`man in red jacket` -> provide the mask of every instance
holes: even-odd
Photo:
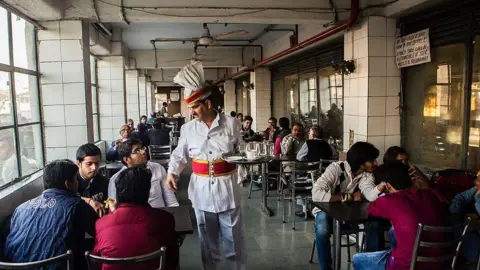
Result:
[[[385,184],[388,194],[382,196],[370,204],[368,208],[369,215],[390,220],[393,228],[396,240],[396,245],[393,249],[384,251],[365,253],[359,253],[353,256],[353,265],[355,270],[361,270],[365,269],[372,270],[388,269],[391,270],[410,269],[411,259],[418,226],[419,223],[432,226],[443,226],[446,209],[434,192],[428,189],[424,190],[411,189],[412,185],[407,166],[402,163],[389,163],[378,167],[375,176]],[[425,241],[435,242],[442,241],[443,237],[441,233],[432,233],[424,232],[422,238]],[[430,256],[437,257],[442,255],[441,250],[433,248],[420,248],[420,254],[426,256]],[[435,263],[417,263],[416,269],[441,269],[442,265]]]
[[[143,167],[134,167],[126,169],[120,173],[116,182],[117,198],[117,205],[112,214],[107,215],[98,220],[96,224],[96,242],[92,254],[110,258],[123,258],[144,255],[158,250],[162,247],[166,247],[166,259],[165,270],[175,270],[178,264],[179,258],[179,252],[178,237],[175,231],[175,223],[173,215],[165,211],[153,208],[148,203],[151,184],[151,171]],[[140,264],[132,265],[104,265],[102,270],[121,270],[133,269],[138,270],[157,269],[159,260],[155,259]]]

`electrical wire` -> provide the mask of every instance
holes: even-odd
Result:
[[[169,17],[189,18],[190,17],[221,17],[219,18],[230,17],[259,13],[270,10],[283,10],[293,12],[305,13],[324,14],[330,14],[332,13],[331,9],[317,8],[317,10],[326,10],[324,11],[318,11],[308,10],[307,8],[303,9],[281,8],[232,8],[230,9],[246,10],[250,10],[252,11],[241,12],[232,14],[224,15],[179,15],[160,13],[144,10],[147,9],[211,9],[226,10],[230,8],[210,7],[129,7],[121,6],[102,0],[96,0],[108,5],[116,7],[149,14],[154,15]],[[340,9],[342,10],[349,11],[346,9]]]

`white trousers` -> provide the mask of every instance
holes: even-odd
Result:
[[[220,269],[220,262],[222,261],[221,246],[223,249],[223,254],[226,258],[227,264],[230,270],[245,270],[247,255],[243,222],[240,207],[218,213],[213,213],[195,209],[195,213],[197,221],[198,230],[201,246],[202,261],[205,270],[216,270]]]

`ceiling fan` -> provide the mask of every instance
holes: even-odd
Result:
[[[246,35],[250,32],[243,30],[239,30],[226,33],[219,34],[212,36],[208,27],[206,23],[204,23],[203,26],[204,30],[201,36],[197,38],[188,38],[184,39],[178,38],[162,38],[162,37],[154,39],[157,41],[180,41],[184,42],[189,41],[194,42],[198,45],[202,45],[206,46],[213,45],[219,45],[221,40],[227,40],[230,38],[243,35]]]

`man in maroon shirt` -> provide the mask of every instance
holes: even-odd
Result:
[[[424,190],[411,189],[412,187],[407,166],[401,163],[388,163],[377,168],[376,177],[385,184],[388,193],[370,204],[368,208],[368,213],[372,216],[390,220],[394,230],[396,241],[396,246],[389,250],[376,252],[356,254],[353,258],[353,265],[355,270],[370,269],[368,270],[387,269],[392,270],[409,269],[417,230],[419,223],[432,226],[443,226],[446,209],[434,192],[428,189]],[[438,233],[429,233],[425,232],[422,236],[422,240],[434,242],[442,241],[442,234]],[[420,255],[427,256],[441,256],[441,250],[433,248],[426,249],[424,248],[419,251]],[[435,263],[417,263],[416,269],[441,269],[442,265]]]
[[[163,210],[152,208],[148,203],[151,185],[151,179],[152,175],[149,169],[141,167],[134,167],[125,169],[121,172],[116,181],[117,199],[117,204],[113,204],[110,208],[114,212],[103,217],[96,222],[96,240],[94,249],[92,254],[110,258],[124,258],[148,254],[160,249],[162,247],[166,247],[166,251],[165,270],[175,270],[178,264],[179,254],[178,238],[175,229],[175,223],[173,215]],[[138,270],[157,269],[159,260],[154,259],[138,264],[134,266],[130,264],[124,265],[103,265],[103,270],[122,270],[133,269]]]

